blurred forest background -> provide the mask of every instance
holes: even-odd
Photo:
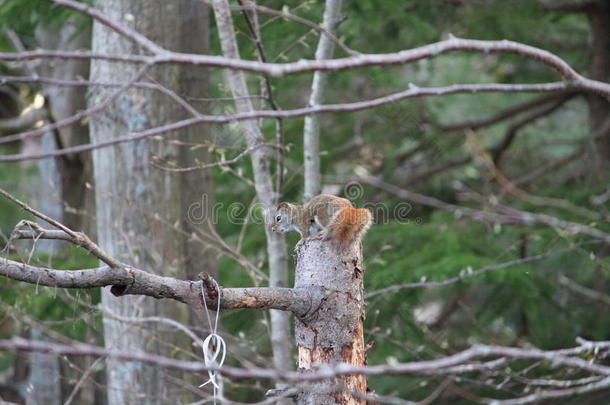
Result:
[[[610,141],[608,100],[589,94],[565,91],[539,94],[515,92],[477,93],[414,98],[358,112],[320,114],[322,191],[350,198],[355,206],[371,207],[377,216],[364,241],[367,302],[365,328],[369,365],[443,357],[477,342],[555,349],[574,345],[575,339],[610,340],[608,247],[597,238],[545,222],[528,220],[528,212],[608,231]],[[606,1],[569,4],[528,0],[383,1],[355,0],[344,3],[336,36],[351,49],[366,53],[387,53],[424,45],[455,35],[460,38],[516,41],[542,48],[561,57],[583,76],[610,82],[610,9]],[[204,204],[217,204],[214,227],[218,239],[204,237],[191,241],[202,262],[195,261],[194,277],[202,263],[226,286],[267,285],[253,269],[267,271],[264,228],[244,211],[235,211],[235,202],[249,208],[257,201],[248,157],[228,165],[169,175],[185,178],[183,184],[206,183]],[[410,86],[444,86],[459,83],[537,83],[557,80],[557,75],[546,66],[519,55],[456,52],[405,65],[361,68],[329,73],[323,104],[355,102],[392,93]],[[0,338],[20,336],[104,344],[99,289],[79,290],[43,288],[2,278],[0,282]],[[0,187],[76,229],[95,235],[96,216],[90,152],[52,158],[0,163]],[[0,5],[0,53],[27,49],[85,49],[91,45],[91,19],[47,1],[1,0]],[[0,134],[8,136],[27,129],[39,121],[55,122],[85,108],[86,99],[97,95],[94,87],[63,87],[35,81],[0,80]],[[513,380],[503,386],[501,373],[484,379],[463,377],[445,382],[445,377],[371,376],[369,386],[380,394],[420,401],[444,384],[444,392],[433,403],[469,404],[493,392],[508,396],[523,394],[523,387]],[[222,312],[222,332],[229,344],[228,364],[270,367],[269,314],[248,309]],[[267,61],[283,62],[313,59],[320,33],[308,26],[259,11],[258,21]],[[237,124],[197,126],[192,134],[138,141],[156,143],[169,139],[207,163],[235,157],[247,147]],[[87,369],[74,403],[104,403],[104,362],[62,355],[57,361],[63,402]],[[14,241],[8,257],[54,268],[73,269],[96,267],[97,261],[79,249],[44,241]],[[280,200],[301,202],[303,198],[303,118],[282,119],[285,172]],[[0,352],[0,397],[20,403],[36,376],[30,365],[37,360],[26,353]],[[2,78],[39,76],[62,80],[88,79],[88,61],[50,62],[0,62]],[[0,145],[0,155],[47,151],[44,142],[57,142],[59,148],[88,143],[89,117],[45,137]],[[185,96],[191,104],[210,113],[234,113],[234,107],[220,69],[204,69],[207,89]],[[312,74],[269,79],[276,108],[289,109],[308,105]],[[270,0],[264,6],[320,23],[324,9],[324,1],[284,2]],[[256,402],[272,384],[267,381],[231,381],[226,395],[236,401]],[[0,237],[4,246],[18,221],[32,218],[12,202],[0,198]],[[242,12],[233,12],[242,58],[257,60],[257,50]],[[261,76],[250,74],[248,81],[256,110],[269,109],[268,89]],[[610,403],[607,391],[560,402],[580,405]],[[212,12],[206,27],[211,54],[222,54]],[[476,220],[468,209],[508,215],[513,221]],[[260,124],[267,142],[276,142],[276,120],[268,119]],[[152,175],[166,171],[156,168],[189,165],[150,158]],[[191,196],[184,199],[189,206],[202,201],[203,194],[194,188]],[[287,257],[299,237],[287,234]],[[195,86],[198,73],[192,73],[193,82],[183,81],[179,90]],[[221,238],[239,254],[227,253],[220,242]],[[339,46],[334,57],[349,56]],[[191,21],[184,31],[201,29]],[[464,277],[445,284],[434,283]]]

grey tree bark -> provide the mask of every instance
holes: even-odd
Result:
[[[217,265],[216,253],[205,243],[209,241],[201,234],[207,234],[214,225],[214,184],[211,170],[198,170],[174,175],[179,177],[180,183],[182,218],[182,228],[184,232],[184,261],[182,265],[187,279],[196,280],[199,273],[204,271],[215,278],[219,277]],[[201,1],[179,0],[181,20],[178,50],[182,52],[198,54],[209,54],[210,49],[209,26],[209,6]],[[179,140],[186,144],[179,149],[178,163],[179,167],[191,167],[200,162],[210,162],[211,158],[208,146],[204,143],[211,140],[210,127],[206,124],[179,130]],[[199,111],[207,114],[208,104],[192,102],[190,98],[204,98],[209,96],[209,70],[197,66],[185,65],[180,67],[178,94],[188,102],[197,106]],[[203,326],[201,314],[189,309],[189,325],[197,327]],[[195,350],[197,355],[200,355],[200,348],[191,346],[191,350]],[[196,385],[201,384],[191,378],[187,382]],[[189,341],[183,340],[180,345],[188,345]],[[184,335],[180,335],[184,339],[188,338]],[[172,340],[177,339],[175,334]]]
[[[366,354],[364,345],[363,324],[365,316],[363,289],[364,270],[361,244],[357,243],[347,250],[337,253],[333,247],[320,235],[300,241],[296,248],[295,288],[324,288],[327,294],[314,313],[295,319],[295,331],[298,353],[298,369],[306,372],[317,365],[339,363],[346,363],[357,366],[366,366]],[[363,396],[367,391],[367,381],[364,375],[348,375],[313,383],[297,394],[298,405],[355,404],[366,404]]]
[[[304,127],[304,201],[307,202],[315,195],[320,194],[321,190],[320,155],[320,135],[319,116],[314,114],[305,116]],[[310,97],[308,104],[309,107],[317,106],[322,102],[327,81],[328,73],[321,71],[316,71],[313,78]],[[334,34],[336,30],[342,0],[327,0],[323,20],[323,25],[326,30],[332,34]],[[320,34],[320,38],[318,44],[315,56],[316,60],[328,59],[332,57],[334,48],[334,44],[327,35]]]
[[[257,198],[264,211],[267,223],[277,204],[278,197],[273,188],[271,170],[271,155],[268,149],[260,147],[252,152],[251,157]],[[270,309],[271,325],[271,338],[274,366],[279,370],[289,370],[293,364],[291,331],[290,324],[290,313]],[[272,232],[269,226],[265,226],[270,280],[268,284],[272,287],[286,287],[288,282],[285,240],[281,234]],[[227,0],[213,0],[213,7],[222,51],[225,57],[236,59],[240,58],[239,50],[237,44],[230,9]],[[244,72],[235,70],[226,70],[226,84],[231,90],[232,96],[236,98],[235,103],[237,112],[244,113],[254,110],[251,100],[245,96],[249,95]],[[259,126],[255,120],[241,121],[241,123],[248,146],[254,147],[265,142],[264,138]],[[284,384],[278,383],[278,388],[283,388]]]
[[[52,353],[31,353],[30,358],[31,364],[26,389],[26,405],[59,405],[61,402],[59,355]],[[37,340],[46,340],[40,328],[36,327],[31,330],[31,338]]]
[[[35,185],[34,192],[36,193],[37,203],[42,212],[58,220],[63,222],[65,217],[62,195],[61,176],[59,166],[56,160],[51,158],[41,160],[37,162],[38,172],[38,176],[33,182]],[[62,242],[46,240],[37,245],[37,251],[50,254],[54,254],[58,253],[62,246]],[[39,141],[41,151],[53,151],[58,149],[56,140],[52,133],[45,133]],[[37,218],[37,222],[43,226],[49,226],[46,222]]]
[[[89,154],[75,154],[58,158],[43,159],[38,162],[39,174],[37,189],[37,204],[43,212],[75,229],[93,230],[94,195],[85,186],[86,182],[92,183],[92,168]],[[70,392],[72,385],[65,382],[79,379],[80,375],[73,367],[59,367],[59,357],[49,355],[39,355],[31,358],[29,390],[27,400],[33,404],[60,403],[62,391]],[[82,15],[73,15],[62,24],[39,24],[35,31],[35,40],[38,47],[47,49],[66,50],[81,50],[90,48],[91,34],[91,23]],[[86,104],[86,89],[82,87],[62,87],[43,85],[41,91],[45,99],[45,105],[41,110],[44,114],[45,123],[62,120],[83,109]],[[27,64],[31,74],[54,79],[61,79],[87,78],[89,74],[89,60],[58,59],[53,61],[43,61],[39,64]],[[83,122],[46,133],[40,140],[31,140],[32,144],[39,142],[42,152],[48,152],[89,142],[88,125]],[[95,385],[90,381],[83,381],[73,398],[80,404],[94,404]],[[56,241],[42,241],[37,246],[37,250],[53,254],[60,250],[66,244]],[[92,358],[76,357],[69,360],[84,371],[92,365]],[[40,331],[33,330],[32,333],[37,333],[42,336]],[[46,226],[46,222],[38,221]]]
[[[590,76],[594,79],[606,82],[610,82],[610,4],[608,1],[601,0],[590,2],[585,9],[591,29],[593,40],[590,65]],[[601,129],[609,118],[610,112],[610,102],[607,98],[596,95],[587,95],[589,109],[591,126],[592,132]],[[610,129],[594,143],[592,152],[598,163],[597,172],[600,180],[607,181],[610,168]]]
[[[59,405],[61,401],[61,376],[59,356],[51,353],[29,353],[29,372],[26,389],[26,405]],[[62,191],[59,166],[54,158],[40,160],[37,164],[38,168],[38,175],[35,181],[37,194],[37,200],[42,211],[48,215],[56,218],[60,221],[64,221],[62,198]],[[38,252],[52,255],[58,253],[64,243],[59,241],[45,240],[38,244],[36,248]],[[56,140],[52,133],[45,133],[40,141],[41,151],[57,150]],[[46,340],[42,330],[38,327],[32,327],[31,332],[32,339]],[[37,218],[37,222],[43,226],[49,226],[46,222]],[[82,362],[87,359],[81,358],[75,361]]]
[[[211,170],[199,170],[180,174],[182,184],[181,188],[184,232],[188,235],[185,250],[186,261],[184,266],[189,279],[196,279],[198,274],[203,270],[214,277],[218,277],[217,263],[215,253],[206,246],[202,246],[201,239],[189,236],[199,232],[206,233],[209,228],[214,226],[214,184]],[[181,0],[182,23],[180,27],[180,38],[179,51],[198,54],[210,54],[209,23],[209,6],[201,1]],[[213,159],[205,142],[211,140],[209,124],[203,124],[198,126],[186,128],[180,132],[180,139],[188,145],[180,149],[179,167],[193,167],[197,162],[209,162]],[[192,98],[204,98],[209,96],[209,70],[198,66],[186,65],[181,67],[179,87],[179,94],[188,101]],[[209,111],[207,102],[192,102],[202,114]]]
[[[93,179],[90,154],[82,153],[56,158],[61,182],[57,185],[61,191],[59,204],[64,207],[63,222],[72,229],[83,229],[89,232],[94,229],[93,214],[94,208],[94,196],[84,185]],[[82,50],[90,48],[91,38],[90,23],[82,15],[74,15],[61,25],[54,24],[38,26],[35,34],[36,42],[41,48],[63,50]],[[49,118],[55,122],[70,117],[86,105],[86,88],[78,86],[68,87],[42,86]],[[89,75],[89,60],[58,59],[51,61],[43,61],[36,71],[40,76],[62,80],[86,79]],[[57,148],[65,148],[87,143],[89,139],[89,127],[85,121],[58,129],[47,136],[53,137]]]
[[[153,155],[178,161],[180,152],[176,145],[166,141],[143,140],[93,151],[96,192],[96,207],[99,244],[115,257],[136,266],[141,266],[163,275],[184,279],[187,248],[184,237],[184,222],[181,178],[174,174],[154,169],[150,164]],[[141,130],[176,121],[184,116],[179,106],[156,92],[134,89],[124,93],[103,113],[93,118],[90,124],[92,142],[100,142]],[[184,18],[185,2],[153,2],[146,0],[98,0],[96,5],[109,18],[131,27],[168,49],[193,49],[193,44],[203,38],[192,37],[189,47],[182,42],[187,37]],[[184,389],[168,385],[162,370],[141,364],[120,362],[109,359],[107,365],[108,404],[146,403],[150,404],[175,403],[185,399]],[[145,330],[109,317],[104,317],[105,346],[110,349],[141,350],[162,354],[168,351],[161,342],[172,332],[148,324]],[[102,293],[102,304],[109,312],[124,318],[151,316],[167,317],[179,322],[189,323],[188,307],[172,302],[159,302],[148,297],[124,297],[118,300],[106,287]],[[96,22],[93,28],[92,52],[134,54],[143,53],[138,45]],[[91,81],[128,81],[134,77],[139,68],[132,65],[95,60],[91,67]],[[149,73],[157,82],[177,92],[184,81],[182,66],[158,66]],[[98,104],[110,90],[97,88],[90,95],[89,104]],[[181,346],[188,352],[189,347]]]

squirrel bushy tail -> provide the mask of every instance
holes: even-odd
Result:
[[[340,250],[346,249],[356,242],[360,240],[371,224],[372,218],[371,213],[366,209],[362,209],[345,207],[335,214],[326,228],[325,239],[330,241],[334,246]]]

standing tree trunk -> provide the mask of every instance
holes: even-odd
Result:
[[[257,199],[261,204],[267,221],[277,204],[277,194],[273,191],[271,171],[271,156],[268,149],[260,147],[251,153]],[[279,370],[289,370],[293,362],[292,351],[292,342],[290,330],[290,314],[279,310],[270,310],[271,320],[271,338],[274,366]],[[270,287],[286,287],[288,282],[285,240],[282,235],[272,232],[269,226],[265,226],[265,230],[269,263]],[[225,57],[236,59],[240,58],[236,40],[229,6],[226,0],[213,0],[215,18],[222,50]],[[244,113],[254,110],[250,99],[245,96],[249,95],[244,73],[240,71],[226,70],[226,77],[227,85],[230,89],[234,98],[237,112]],[[254,147],[265,142],[264,138],[258,125],[255,120],[241,121],[248,147]],[[284,384],[278,384],[278,388],[283,388]]]
[[[122,261],[172,277],[184,278],[185,249],[182,231],[181,177],[168,172],[156,170],[150,164],[153,155],[177,161],[179,150],[167,137],[163,141],[142,140],[93,151],[96,192],[97,231],[99,244],[110,254]],[[159,93],[133,88],[119,96],[105,112],[92,118],[90,128],[92,143],[102,142],[137,131],[177,121],[184,114],[175,103]],[[109,18],[131,27],[168,49],[176,49],[180,47],[182,20],[180,5],[175,2],[151,2],[147,0],[97,0],[97,6]],[[163,370],[135,362],[126,362],[107,359],[108,403],[113,405],[142,403],[153,404],[180,402],[183,398],[177,392],[171,392]],[[107,349],[129,350],[166,354],[173,345],[163,345],[163,336],[154,324],[143,325],[122,322],[106,314],[104,321],[104,336]],[[102,293],[102,305],[108,312],[123,317],[163,316],[184,323],[188,323],[188,307],[175,302],[160,302],[150,298],[126,296],[118,299],[106,287]],[[139,46],[96,21],[93,30],[92,51],[104,54],[141,54]],[[91,81],[125,82],[133,78],[139,68],[133,65],[96,60],[91,64]],[[158,66],[149,74],[159,83],[173,90],[178,90],[181,66]],[[97,88],[90,96],[90,104],[97,104],[113,90]],[[165,336],[175,336],[175,331],[167,331]],[[176,387],[181,393],[186,390]],[[191,348],[182,346],[187,352]]]
[[[306,203],[313,197],[321,192],[320,153],[320,135],[319,118],[316,114],[305,116],[304,131],[304,199]],[[324,92],[326,85],[328,73],[321,71],[315,71],[312,83],[310,97],[308,106],[312,107],[320,104],[323,98]],[[323,20],[323,25],[327,31],[334,34],[337,24],[341,7],[341,0],[327,0]],[[327,35],[320,34],[318,45],[315,56],[316,60],[328,59],[332,57],[334,45]]]
[[[201,238],[191,237],[199,232],[206,233],[214,224],[214,184],[211,170],[197,170],[180,174],[183,218],[183,227],[186,234],[185,253],[186,262],[184,264],[189,279],[197,279],[197,275],[203,270],[214,277],[218,277],[216,254],[206,246],[202,246]],[[180,0],[181,9],[180,44],[179,50],[186,53],[209,54],[210,50],[209,25],[209,6],[202,1]],[[186,128],[180,131],[180,140],[186,143],[180,148],[179,167],[193,167],[199,162],[209,162],[212,158],[209,147],[205,142],[211,140],[209,124],[203,124]],[[196,65],[182,65],[180,73],[179,94],[188,102],[192,99],[209,97],[209,70]],[[203,113],[207,112],[208,103],[198,102],[196,106],[202,106],[198,110]]]
[[[42,211],[73,229],[82,230],[89,234],[93,234],[95,230],[94,220],[95,200],[93,192],[84,185],[88,183],[93,184],[92,161],[89,153],[81,153],[39,160],[40,181],[38,203]],[[91,23],[87,18],[79,14],[74,14],[61,24],[52,22],[38,25],[35,31],[36,46],[43,49],[68,50],[85,50],[91,46]],[[84,108],[86,101],[87,88],[83,86],[64,87],[60,86],[42,85],[42,93],[45,98],[45,107],[50,121],[55,122],[68,118]],[[86,79],[89,75],[89,60],[67,59],[54,59],[31,65],[29,70],[41,77],[63,80]],[[42,150],[49,152],[89,142],[89,125],[84,121],[46,133],[41,140]],[[62,389],[57,391],[59,402],[61,391],[69,396],[75,385],[71,382],[79,379],[83,374],[77,370],[88,370],[92,365],[94,359],[87,357],[75,356],[68,359],[78,367],[62,367],[58,380],[62,382]],[[78,391],[73,397],[73,401],[80,404],[93,404],[95,400],[95,386],[92,380],[87,380],[78,385]],[[56,241],[40,241],[38,249],[47,247],[53,252],[66,245]],[[56,403],[47,399],[53,391],[40,384],[34,386],[45,392],[46,399],[38,403]],[[33,362],[30,370],[41,368]]]
[[[91,192],[85,187],[85,183],[92,182],[92,171],[90,155],[86,153],[59,156],[56,161],[61,179],[61,194],[58,198],[57,204],[63,204],[63,223],[72,228],[91,232],[94,228],[93,220],[94,198]],[[82,15],[74,15],[61,25],[50,23],[37,27],[35,34],[37,46],[44,49],[69,50],[83,50],[89,48],[91,41],[91,26]],[[86,102],[87,88],[82,86],[67,87],[43,85],[43,93],[45,97],[47,110],[52,121],[60,121],[69,117],[83,109]],[[55,59],[42,62],[37,71],[40,76],[62,80],[71,80],[88,77],[90,65],[88,60],[66,59]],[[66,127],[60,128],[45,136],[53,137],[57,148],[65,148],[87,143],[89,139],[89,127],[84,121]]]
[[[185,261],[182,265],[187,279],[196,280],[200,272],[204,271],[219,280],[216,253],[207,244],[210,239],[201,236],[209,233],[214,226],[214,184],[212,170],[197,170],[173,175],[179,176],[181,184],[182,218],[182,225],[184,232],[184,255]],[[209,6],[201,1],[179,0],[182,18],[180,29],[180,51],[197,54],[209,54],[210,49],[209,28]],[[212,159],[209,146],[204,143],[211,140],[209,124],[187,127],[179,132],[179,140],[185,143],[179,150],[178,162],[180,167],[191,167],[200,162],[208,162]],[[189,102],[195,98],[204,98],[209,96],[209,70],[199,66],[189,65],[181,65],[180,70],[179,95]],[[201,313],[190,311],[190,327],[202,327]],[[208,103],[194,103],[201,112],[207,113]],[[195,385],[199,385],[194,376],[190,376],[184,381]],[[192,345],[191,349],[199,356],[202,350],[198,347]]]
[[[26,390],[27,394],[26,399],[26,405],[58,405],[61,403],[60,364],[58,355],[54,353],[30,353],[30,368]],[[31,338],[38,340],[47,340],[39,326],[31,329]]]
[[[366,353],[364,347],[363,325],[365,314],[363,290],[363,264],[361,243],[353,244],[351,248],[338,255],[328,242],[318,236],[300,241],[296,249],[296,259],[295,288],[312,287],[323,287],[326,291],[326,296],[316,311],[305,318],[297,319],[295,325],[299,369],[305,372],[316,365],[338,363],[346,363],[357,366],[366,365]],[[361,375],[349,375],[313,383],[297,395],[299,405],[354,404],[366,404],[363,396],[367,391],[366,377]]]
[[[591,53],[590,75],[592,79],[610,83],[610,3],[606,0],[599,0],[586,6],[585,10],[589,20],[593,41],[593,45]],[[591,127],[592,131],[597,130],[602,127],[609,118],[610,114],[610,103],[607,98],[597,95],[591,94],[587,96],[590,114]],[[597,168],[602,181],[607,181],[610,168],[610,131],[608,131],[600,137],[596,143],[593,153],[597,158],[598,167]]]

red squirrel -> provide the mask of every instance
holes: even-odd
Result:
[[[299,205],[283,202],[278,205],[271,230],[283,233],[293,230],[298,232],[304,238],[314,235],[320,231],[324,232],[323,237],[339,249],[346,249],[355,242],[360,240],[371,224],[371,213],[366,209],[354,208],[347,199],[327,194],[321,194],[314,197],[304,205]]]

